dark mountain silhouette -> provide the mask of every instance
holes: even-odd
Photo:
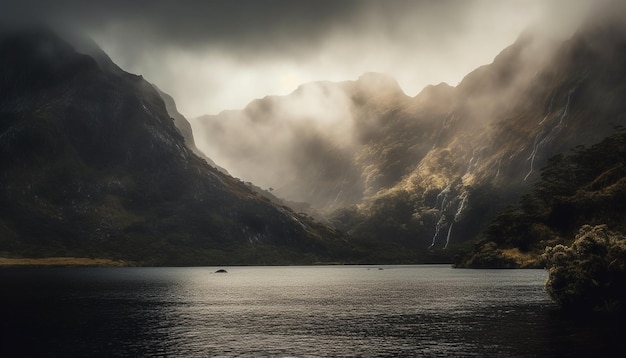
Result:
[[[13,32],[5,31],[0,34],[0,184],[0,249],[4,256],[60,256],[105,257],[129,260],[145,264],[287,263],[332,259],[348,245],[334,231],[296,214],[286,207],[278,206],[249,189],[247,185],[219,171],[195,149],[186,119],[176,112],[173,101],[141,77],[124,72],[91,42],[76,37],[67,42],[44,27]]]
[[[112,76],[121,77],[125,76],[126,72],[116,65],[106,53],[90,38],[74,31],[70,30],[66,30],[60,33],[64,40],[68,42],[74,49],[78,53],[87,55],[96,61],[100,69]],[[191,126],[188,121],[182,114],[178,112],[174,99],[169,95],[160,90],[156,85],[152,84],[163,100],[167,111],[174,122],[175,126],[183,137],[187,146],[198,156],[207,161],[207,163],[221,170],[216,164],[196,147]]]
[[[376,259],[390,252],[424,252],[475,238],[504,207],[515,202],[539,177],[540,170],[551,157],[580,145],[591,145],[614,133],[616,126],[625,125],[626,39],[624,28],[615,21],[587,23],[567,41],[559,42],[543,38],[530,31],[524,33],[489,64],[469,73],[456,88],[443,84],[428,87],[415,97],[407,97],[393,80],[381,75],[368,74],[355,81],[336,83],[323,82],[304,85],[288,96],[272,96],[254,101],[242,111],[230,111],[197,119],[204,130],[197,135],[199,145],[235,175],[275,189],[274,193],[290,200],[307,202],[330,214],[336,227],[351,234]]]

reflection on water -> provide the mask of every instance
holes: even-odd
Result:
[[[316,266],[312,267],[228,267],[228,274],[214,274],[215,268],[110,268],[10,269],[0,270],[0,292],[2,340],[0,356],[242,356],[246,357],[269,356],[407,356],[448,357],[452,356],[507,357],[597,356],[612,353],[624,333],[606,323],[571,321],[555,313],[554,308],[543,288],[546,274],[541,270],[460,270],[442,266],[383,266],[383,270],[373,266]]]

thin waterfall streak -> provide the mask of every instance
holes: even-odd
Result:
[[[498,161],[496,174],[494,178],[494,179],[498,178],[499,174],[500,174],[500,170],[501,162],[502,158],[501,157]]]
[[[436,239],[445,221],[445,214],[442,214],[436,225],[436,230],[431,244],[428,249],[433,248],[436,242]]]
[[[527,160],[527,161],[530,160],[530,167],[529,171],[524,178],[523,181],[526,181],[531,174],[533,173],[534,167],[534,163],[538,150],[540,146],[543,142],[543,139],[541,142],[537,143],[540,134],[536,136],[534,148],[531,154]]]
[[[461,196],[461,201],[457,210],[454,217],[454,221],[458,221],[458,219],[464,209],[467,198],[467,192],[464,192]]]
[[[526,181],[530,175],[531,175],[533,171],[533,167],[535,156],[533,155],[530,165],[530,169],[526,176],[524,177],[523,181]]]
[[[445,249],[448,247],[450,239],[452,229],[454,222],[452,222],[449,227],[447,234],[446,242],[444,246],[444,250]]]
[[[539,123],[539,125],[543,124],[548,117],[552,109],[554,99],[555,95],[555,93],[553,93],[551,97],[551,99],[547,113],[544,117]]]
[[[472,168],[472,164],[474,161],[475,156],[477,149],[476,147],[472,152],[472,156],[469,161],[467,171],[466,169],[466,174],[470,173]],[[475,162],[474,164],[476,164]]]
[[[440,210],[443,211],[444,209],[445,204],[447,200],[448,194],[450,193],[451,189],[451,184],[450,184],[440,192],[437,196],[436,202],[436,206],[438,206],[439,200],[441,197],[442,199],[441,206]]]
[[[533,147],[533,150],[527,160],[530,160],[530,169],[522,181],[525,181],[529,178],[533,171],[534,167],[534,162],[537,154],[540,148],[545,144],[555,139],[562,129],[563,127],[563,121],[568,114],[571,101],[572,94],[576,91],[577,87],[573,87],[568,93],[567,100],[564,109],[559,117],[559,121],[542,140],[537,143],[539,138],[542,133],[540,133],[536,136]],[[541,124],[546,119],[549,114],[549,112],[544,119],[539,123]],[[552,101],[551,99],[550,108],[552,107]]]
[[[564,117],[568,114],[570,102],[571,100],[571,96],[576,89],[575,87],[574,89],[570,90],[568,94],[566,105],[563,113],[560,120],[559,124],[561,123]]]
[[[436,239],[439,233],[440,229],[440,228],[438,225],[436,228],[436,231],[433,237],[431,245],[430,244],[429,249],[434,247],[435,243],[436,243]]]
[[[559,119],[559,122],[555,128],[559,127],[559,132],[562,124],[563,120],[567,115],[569,111],[569,107],[571,99],[572,94],[574,93],[577,88],[575,87],[569,91],[566,104],[564,109]]]
[[[468,162],[468,167],[466,171],[465,175],[473,173],[478,167],[478,165],[481,159],[482,149],[484,148],[475,148],[472,152],[472,159],[471,157],[469,164]]]
[[[527,161],[531,159],[536,153],[538,148],[539,142],[539,138],[543,132],[540,132],[540,133],[536,135],[533,145],[533,149],[531,153],[527,159],[526,159]]]

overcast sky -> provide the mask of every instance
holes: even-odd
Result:
[[[488,63],[505,47],[513,42],[522,30],[538,24],[558,33],[570,31],[593,1],[583,0],[498,0],[328,1],[324,0],[220,1],[111,0],[98,2],[89,0],[29,1],[0,0],[0,19],[22,21],[38,17],[50,22],[74,26],[87,32],[123,69],[143,76],[174,97],[181,112],[189,118],[243,107],[253,99],[269,95],[290,93],[301,83],[322,80],[340,81],[357,79],[363,72],[382,72],[395,77],[408,95],[415,96],[425,85],[446,82],[454,86],[471,70]]]

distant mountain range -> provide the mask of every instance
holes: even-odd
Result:
[[[470,73],[455,87],[442,84],[427,87],[415,97],[406,96],[394,80],[381,74],[366,74],[357,80],[337,83],[321,82],[303,85],[287,96],[270,96],[256,100],[240,111],[228,111],[191,120],[200,130],[195,133],[199,147],[235,175],[265,187],[272,187],[275,195],[296,202],[305,202],[327,214],[335,227],[350,234],[357,246],[367,247],[372,260],[384,260],[392,253],[412,252],[414,256],[440,249],[453,249],[455,245],[478,237],[501,210],[517,201],[538,179],[549,158],[578,146],[595,144],[626,124],[626,70],[626,39],[624,27],[616,22],[607,21],[600,24],[586,24],[567,41],[558,42],[544,38],[530,31],[524,33],[489,64]]]

